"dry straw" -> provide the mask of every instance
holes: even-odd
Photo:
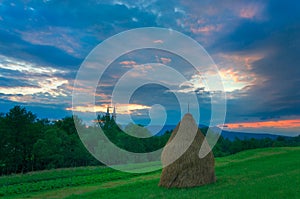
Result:
[[[181,122],[177,125],[172,134],[169,140],[162,153],[162,157],[161,157],[163,165],[167,165],[162,172],[160,181],[158,185],[167,188],[176,187],[181,188],[199,186],[215,182],[216,180],[214,166],[214,156],[211,150],[208,155],[201,159],[199,157],[199,153],[202,143],[206,141],[204,136],[196,124],[194,119],[191,114],[187,113],[183,118]],[[187,145],[187,150],[176,160],[172,163],[168,164],[174,157],[178,155],[179,151],[185,147]],[[182,137],[174,143],[170,144],[170,142],[174,139],[176,135]],[[208,145],[206,142],[205,144],[207,147]]]

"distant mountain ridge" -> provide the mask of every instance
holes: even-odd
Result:
[[[221,134],[224,138],[228,138],[231,141],[235,140],[235,138],[237,138],[241,140],[252,139],[250,138],[259,139],[263,139],[268,138],[272,139],[276,139],[281,135],[277,135],[265,133],[249,133],[241,132],[225,131],[223,129]],[[289,137],[287,136],[282,136],[285,137]]]
[[[235,138],[242,140],[254,138],[255,139],[266,139],[264,138],[276,139],[280,136],[281,137],[291,137],[289,136],[278,135],[266,133],[253,133],[239,132],[222,130],[221,136],[222,135],[226,140],[226,138],[230,140],[231,141],[235,140]],[[147,127],[147,128],[149,131],[157,136],[159,136],[165,134],[166,131],[170,131],[174,129],[177,126],[175,125],[166,125],[157,133],[158,132],[153,132],[153,129],[157,129],[157,127]],[[199,128],[207,128],[207,126],[203,125],[199,125]]]
[[[166,131],[170,131],[174,129],[176,126],[177,125],[164,125],[160,131],[158,132],[156,132],[156,129],[159,127],[155,126],[146,127],[153,135],[160,136],[166,133]]]

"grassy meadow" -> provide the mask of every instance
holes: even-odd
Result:
[[[71,199],[76,198],[80,199],[85,198],[169,198],[257,198],[300,198],[300,147],[284,147],[280,148],[273,148],[257,149],[245,151],[229,156],[220,158],[216,158],[216,170],[217,182],[206,186],[184,189],[167,189],[156,186],[158,185],[161,170],[144,174],[134,174],[121,172],[105,167],[83,167],[71,169],[61,169],[30,173],[22,175],[13,175],[0,177],[0,198],[66,198]],[[148,164],[150,168],[156,164]]]

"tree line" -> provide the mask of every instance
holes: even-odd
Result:
[[[139,125],[132,124],[128,124],[123,131],[111,117],[98,115],[94,126],[86,127],[77,117],[66,117],[60,120],[54,121],[50,121],[47,119],[38,119],[35,114],[20,106],[15,106],[5,114],[0,114],[0,175],[5,175],[15,173],[23,173],[27,172],[47,169],[99,165],[103,164],[97,160],[90,154],[82,143],[77,133],[74,122],[74,118],[83,130],[84,129],[88,132],[93,132],[99,125],[107,137],[115,144],[119,147],[129,151],[142,153],[149,152],[162,148],[166,143],[171,135],[172,131],[168,131],[160,136],[152,136],[148,130]],[[244,140],[236,139],[232,141],[225,139],[221,136],[213,150],[215,156],[217,157],[229,155],[243,150],[257,148],[268,147],[291,146],[300,146],[300,136],[292,138],[280,137],[274,140],[269,138],[263,139],[254,139]],[[98,140],[88,135],[86,139],[90,139],[90,144],[95,146],[95,150],[100,146],[103,152],[103,144]],[[138,138],[133,136],[138,134],[146,137],[150,135],[152,137],[144,138]],[[207,128],[203,128],[202,131],[205,135]]]
[[[36,115],[19,106],[15,106],[6,115],[2,114],[0,117],[0,134],[1,138],[0,143],[0,174],[22,173],[30,171],[64,167],[71,167],[89,165],[95,165],[99,163],[90,155],[81,142],[76,132],[74,122],[72,117],[67,117],[51,123],[48,119],[37,119]]]

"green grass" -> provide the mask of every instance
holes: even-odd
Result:
[[[87,167],[72,169],[64,169],[30,173],[25,175],[6,176],[0,178],[0,194],[5,198],[66,198],[71,199],[76,198],[80,199],[85,198],[190,198],[273,198],[300,198],[300,147],[292,147],[290,148],[276,148],[258,149],[241,152],[237,154],[221,158],[216,158],[216,168],[217,182],[209,185],[186,189],[166,189],[157,186],[160,176],[160,171],[144,174],[133,174],[121,172],[104,167]]]

